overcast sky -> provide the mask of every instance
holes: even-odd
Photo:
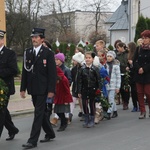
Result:
[[[120,5],[122,0],[112,0],[113,2],[113,6],[111,3],[109,7],[111,8],[111,11],[115,11]],[[77,4],[79,7],[83,5],[82,4],[83,0],[78,0],[78,4]],[[92,2],[91,0],[87,0],[87,1]]]
[[[114,12],[120,5],[122,0],[102,0],[102,3],[101,0],[62,0],[62,3],[61,4],[63,9],[65,9],[62,11],[68,11],[67,7],[68,8],[69,8],[67,4],[67,2],[69,2],[68,4],[69,4],[71,9],[76,10],[89,11],[93,11],[93,9],[94,8],[94,10],[95,10],[96,6],[95,8],[93,6],[93,8],[91,7],[89,7],[89,4],[93,4],[95,2],[101,2],[99,3],[104,4],[104,2],[112,1],[111,2],[109,6],[109,9],[105,8],[107,9],[103,10],[101,8],[101,11],[109,11]],[[52,8],[53,7],[49,7],[48,3],[47,4],[47,5],[45,3],[46,2],[50,1],[49,0],[45,1],[45,0],[43,0],[43,4],[44,6],[42,8],[44,8],[43,11],[42,9],[40,14],[45,14],[45,15],[49,13],[49,11],[52,11],[49,8]],[[56,7],[57,5],[57,1],[55,0],[51,0],[51,4],[53,3]],[[47,7],[45,7],[46,5],[48,8],[48,9],[45,8]],[[86,8],[85,6],[86,4]],[[59,11],[59,8],[58,9]],[[56,10],[57,12],[57,9]]]

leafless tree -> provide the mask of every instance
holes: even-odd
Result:
[[[26,46],[30,44],[30,40],[29,35],[30,37],[32,27],[34,27],[37,25],[38,15],[40,10],[40,6],[42,2],[41,0],[7,0],[5,1],[6,5],[6,16],[7,38],[7,46],[12,47],[16,49],[23,50],[18,53],[22,53]]]
[[[41,17],[41,22],[42,26],[45,26],[48,33],[47,37],[49,37],[49,40],[52,36],[54,38],[50,40],[56,40],[56,38],[58,38],[63,42],[74,42],[76,38],[76,33],[75,33],[72,25],[70,24],[75,22],[73,22],[75,16],[73,12],[75,9],[76,4],[77,0],[74,1],[70,0],[54,0],[56,1],[51,1],[48,3],[47,4],[47,8],[45,8],[47,15]]]
[[[83,0],[82,3],[84,9],[86,10],[90,10],[94,15],[92,23],[87,26],[88,29],[90,26],[94,26],[95,28],[93,33],[93,30],[91,34],[92,36],[94,32],[95,34],[95,36],[97,36],[99,35],[97,34],[102,32],[100,31],[104,29],[102,28],[105,21],[110,15],[111,10],[112,12],[112,7],[116,4],[115,0],[92,0],[94,1],[87,0]],[[96,40],[98,37],[95,37]],[[103,35],[102,36],[103,38]]]

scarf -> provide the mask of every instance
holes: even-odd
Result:
[[[146,49],[150,50],[150,44],[144,45],[143,43],[142,48],[142,49]]]

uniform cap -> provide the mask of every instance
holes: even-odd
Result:
[[[4,36],[6,32],[2,30],[0,30],[0,37],[4,37]]]
[[[39,36],[40,34],[44,39],[45,35],[45,29],[41,28],[33,28],[32,30],[31,37],[35,36]]]

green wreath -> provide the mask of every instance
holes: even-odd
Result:
[[[7,97],[8,92],[8,88],[5,82],[1,79],[0,80],[0,110],[1,110],[7,105],[8,101],[8,95]]]

